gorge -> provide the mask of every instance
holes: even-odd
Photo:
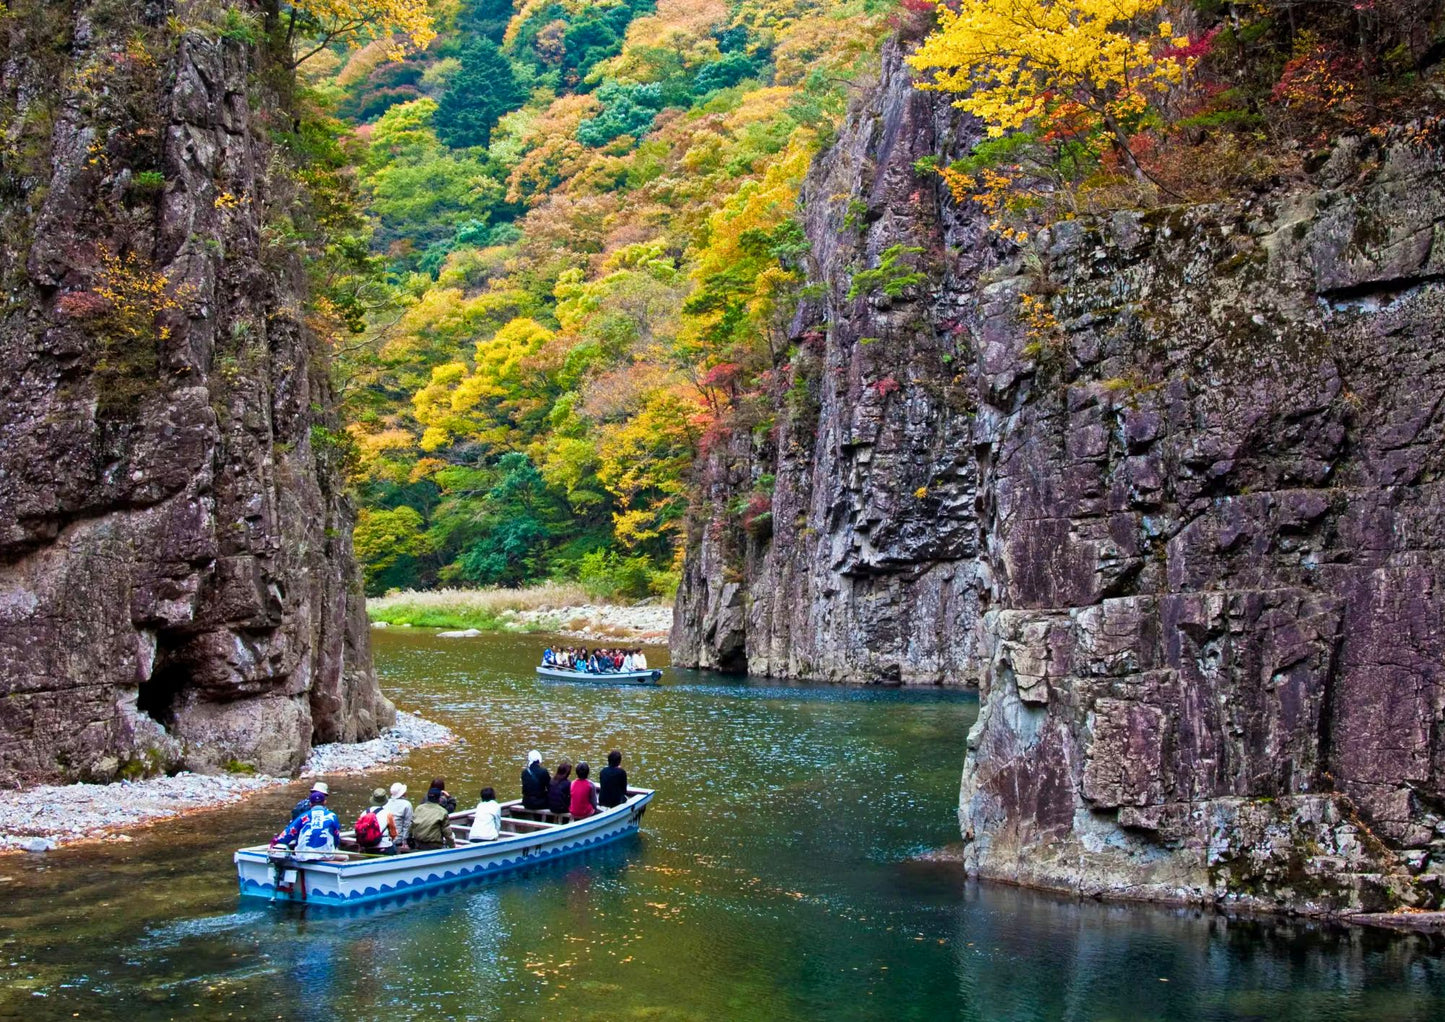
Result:
[[[889,48],[878,85],[857,106],[803,188],[809,279],[819,285],[793,321],[794,352],[773,392],[779,412],[772,428],[737,429],[704,458],[672,640],[676,661],[725,670],[851,682],[977,685],[982,711],[969,736],[959,809],[966,865],[981,876],[1086,894],[1322,912],[1439,904],[1445,861],[1445,692],[1441,683],[1441,356],[1445,204],[1438,125],[1344,138],[1308,156],[1308,181],[1223,201],[1064,219],[1021,247],[998,240],[978,204],[958,204],[919,161],[957,159],[982,135],[944,99],[918,92],[897,47]],[[871,295],[855,281],[915,251],[926,276]],[[729,511],[750,501],[764,510],[745,522]]]
[[[18,0],[0,8],[0,279],[0,783],[124,779],[179,770],[294,776],[313,743],[370,739],[396,715],[374,676],[363,592],[568,582],[616,599],[676,599],[670,646],[678,666],[808,681],[977,688],[980,708],[965,743],[958,813],[965,865],[977,876],[1080,894],[1330,914],[1445,904],[1445,725],[1440,404],[1445,395],[1445,138],[1440,117],[1387,118],[1294,141],[1280,172],[1197,196],[1070,210],[1024,238],[1002,228],[998,208],[957,196],[944,175],[988,139],[987,128],[919,86],[906,52],[947,14],[922,3],[669,2],[381,4],[348,41],[318,29],[326,4]],[[1177,41],[1154,3],[1142,46],[1189,52],[1224,31],[1217,9]],[[1287,84],[1294,32],[1255,60],[1269,71],[1258,107]],[[325,287],[352,270],[385,293],[371,305]],[[1254,111],[1198,129],[1221,153]],[[1421,17],[1420,62],[1445,53]],[[1064,177],[1025,201],[1067,201]],[[318,48],[297,56],[297,18]]]

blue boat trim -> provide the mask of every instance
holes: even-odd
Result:
[[[590,672],[543,665],[535,668],[537,675],[546,680],[574,682],[593,684],[614,684],[640,686],[654,686],[659,684],[663,671],[659,668],[650,668],[644,671],[618,672]]]
[[[430,874],[423,878],[372,887],[340,897],[328,892],[315,891],[308,895],[305,904],[354,905],[379,900],[400,894],[425,890],[532,866],[566,855],[576,854],[591,847],[598,847],[639,833],[640,828],[634,824],[603,836],[579,839],[578,841],[510,859]],[[261,884],[243,878],[239,883],[241,896],[270,898],[275,890],[274,884]]]
[[[388,856],[342,862],[297,862],[288,859],[284,868],[300,870],[300,886],[276,887],[277,874],[268,849],[260,845],[235,852],[240,895],[290,903],[330,906],[360,905],[510,872],[577,854],[638,834],[641,819],[655,793],[643,788],[632,792],[637,797],[618,807],[555,831],[508,835],[497,841]]]

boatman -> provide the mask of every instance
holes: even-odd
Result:
[[[325,804],[329,795],[329,787],[325,782],[317,781],[309,795],[310,807],[308,811],[297,817],[283,833],[273,840],[272,844],[283,844],[290,848],[297,859],[309,860],[329,858],[337,852],[340,836],[339,819]]]
[[[541,763],[541,753],[537,750],[532,750],[528,756],[528,765],[521,774],[522,794],[522,804],[524,809],[546,811],[549,807],[548,795],[551,782],[551,775]]]

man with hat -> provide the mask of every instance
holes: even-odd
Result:
[[[396,782],[391,785],[389,792],[390,798],[383,807],[391,816],[395,824],[394,851],[408,851],[414,811],[412,803],[404,797],[408,789],[404,783]]]
[[[340,838],[340,828],[337,816],[325,805],[329,794],[329,787],[323,780],[314,784],[309,796],[310,808],[295,819],[285,831],[274,839],[272,844],[283,844],[292,849],[297,859],[324,859],[336,854]]]

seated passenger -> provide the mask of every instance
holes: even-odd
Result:
[[[545,666],[555,666],[556,660],[553,649],[549,646],[544,649],[542,656],[542,664]]]
[[[600,669],[598,659],[594,653],[589,653],[586,662],[586,670],[590,673],[599,673]]]
[[[439,804],[449,813],[455,813],[458,807],[457,800],[446,791],[446,781],[444,777],[435,777],[428,787],[440,791]],[[430,797],[430,791],[427,796]]]
[[[549,788],[549,811],[559,815],[567,813],[570,807],[571,765],[568,761],[564,760],[558,764],[554,778]]]
[[[599,783],[598,804],[603,808],[611,808],[623,804],[628,798],[627,791],[628,787],[626,771],[621,767],[622,757],[620,751],[614,750],[608,754],[608,765],[599,772]]]
[[[411,848],[420,851],[454,847],[448,810],[439,801],[445,794],[444,789],[435,786],[429,789],[425,801],[414,810],[411,832]]]
[[[472,842],[497,840],[501,834],[501,808],[496,800],[493,787],[485,787],[480,790],[480,802],[475,811],[473,823],[467,839]]]
[[[394,854],[398,831],[396,821],[387,808],[388,796],[386,789],[376,788],[372,793],[370,805],[364,809],[354,825],[353,832],[359,851],[370,854]]]
[[[414,808],[411,802],[405,798],[407,787],[404,783],[396,782],[391,785],[389,790],[390,798],[384,808],[393,817],[396,827],[395,851],[406,851],[414,813]]]
[[[636,670],[644,671],[648,670],[648,666],[644,651],[641,649],[634,650],[634,664]]]
[[[625,672],[632,672],[634,669],[634,660],[631,651],[624,654],[621,669]]]
[[[597,813],[597,789],[589,779],[590,768],[586,762],[579,762],[576,767],[576,778],[572,783],[570,794],[570,813],[574,821],[587,818]]]
[[[522,806],[526,809],[544,811],[548,809],[548,794],[551,781],[551,776],[542,764],[540,751],[532,750],[528,757],[528,764],[521,774],[522,796]]]
[[[326,782],[316,782],[309,796],[310,808],[291,823],[286,830],[272,840],[272,845],[283,844],[292,850],[297,859],[323,859],[333,857],[337,851],[340,839],[339,819],[325,804],[330,792]]]

